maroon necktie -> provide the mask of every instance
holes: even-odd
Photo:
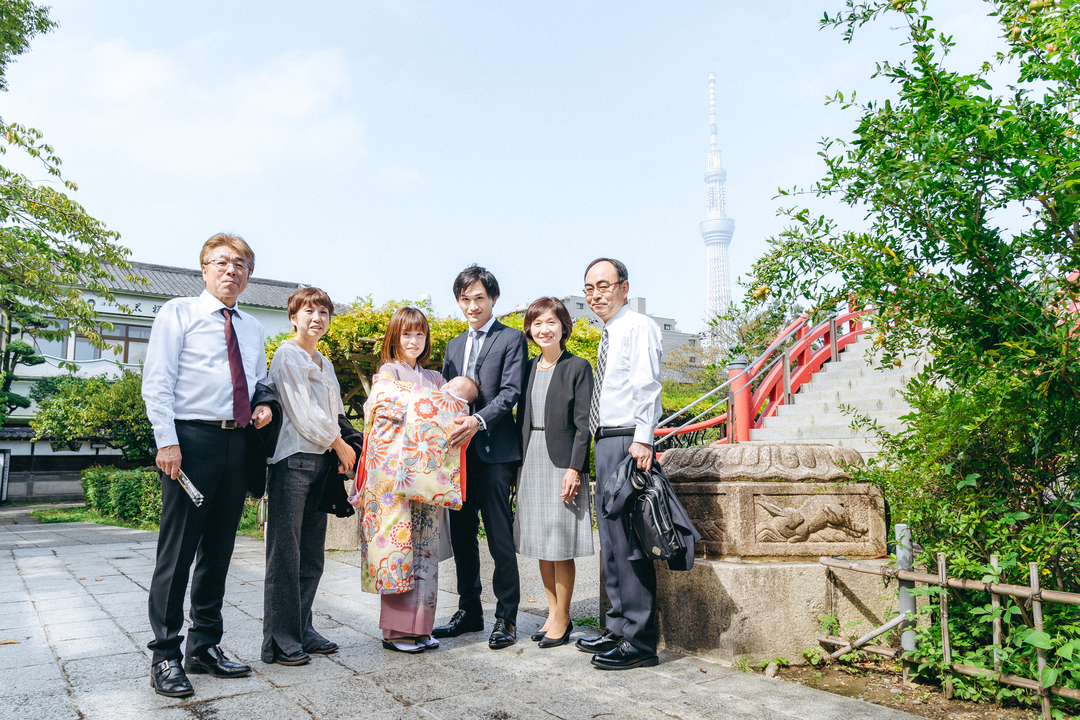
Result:
[[[236,309],[228,308],[222,310],[225,320],[225,335],[233,389],[233,418],[241,427],[245,427],[251,421],[252,413],[245,372],[242,357],[232,323],[232,316],[236,313]]]

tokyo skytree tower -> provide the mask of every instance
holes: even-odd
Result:
[[[707,251],[707,322],[727,311],[731,303],[731,290],[728,255],[728,248],[734,232],[735,221],[725,215],[725,189],[726,173],[721,164],[720,152],[717,146],[716,106],[715,95],[715,74],[708,75],[710,106],[710,148],[708,154],[708,164],[704,179],[707,185],[707,217],[699,226]]]

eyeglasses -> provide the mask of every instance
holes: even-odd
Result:
[[[586,285],[583,290],[584,296],[587,298],[596,293],[607,296],[612,293],[614,288],[621,284],[619,283],[609,283],[604,281],[600,281],[595,286],[591,285]]]
[[[224,272],[231,268],[240,273],[244,273],[245,274],[249,272],[249,264],[245,261],[228,261],[221,259],[208,261],[203,265],[214,265],[219,271]]]

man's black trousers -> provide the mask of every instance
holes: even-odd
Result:
[[[191,566],[195,565],[191,580],[191,626],[187,640],[187,654],[191,656],[202,648],[218,644],[223,634],[222,606],[226,579],[246,494],[245,476],[246,440],[248,433],[244,430],[229,430],[190,421],[176,421],[176,427],[184,471],[205,498],[201,507],[196,507],[178,481],[162,474],[162,511],[155,569],[149,593],[149,617],[154,638],[147,646],[152,650],[154,663],[169,659],[182,659],[181,650],[184,600]]]
[[[605,626],[609,631],[626,639],[640,652],[654,655],[657,647],[658,633],[654,618],[656,587],[655,567],[652,558],[630,561],[630,531],[624,517],[605,519],[599,509],[605,483],[626,458],[633,440],[630,435],[598,438],[595,445],[597,521],[600,539],[601,557],[606,591],[612,606],[605,618]]]
[[[479,545],[477,535],[480,517],[482,517],[489,549],[495,564],[492,586],[497,602],[495,617],[515,624],[520,598],[519,576],[513,533],[513,517],[510,506],[510,496],[516,479],[517,463],[484,464],[470,444],[466,452],[466,500],[461,510],[449,512],[452,545],[455,558],[460,609],[482,617]]]

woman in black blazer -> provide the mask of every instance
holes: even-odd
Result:
[[[593,385],[591,364],[564,349],[574,325],[562,301],[554,298],[539,298],[527,308],[524,325],[526,337],[540,348],[542,354],[528,363],[526,385],[518,407],[517,420],[521,432],[524,458],[518,484],[514,530],[517,553],[537,559],[549,606],[548,621],[532,638],[542,649],[567,643],[573,627],[569,613],[576,571],[574,558],[594,554],[588,476],[590,439],[589,416]]]

